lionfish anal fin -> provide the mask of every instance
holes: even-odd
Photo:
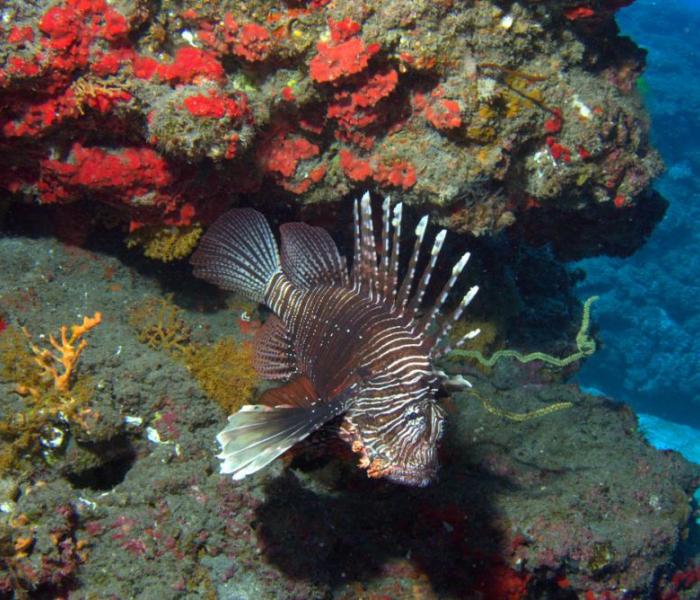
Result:
[[[296,357],[290,333],[282,321],[276,315],[271,315],[258,332],[253,343],[254,354],[253,365],[260,378],[275,380],[290,379],[298,374]]]
[[[288,406],[304,408],[309,408],[319,401],[319,397],[313,384],[306,376],[299,376],[283,385],[266,390],[258,399],[258,403],[270,407]]]
[[[260,398],[262,405],[245,405],[235,414],[229,417],[227,426],[218,434],[217,439],[222,449],[217,458],[222,460],[221,473],[231,474],[234,480],[239,480],[261,469],[299,442],[346,410],[346,404],[342,396],[325,402],[319,400],[310,381],[304,377],[300,377],[280,387],[266,391]]]

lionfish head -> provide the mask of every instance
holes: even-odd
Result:
[[[374,410],[367,407],[368,403],[361,400],[357,403],[358,409],[349,411],[345,417],[345,428],[354,451],[360,454],[360,466],[367,468],[369,477],[384,478],[396,483],[417,486],[425,486],[435,479],[438,468],[438,443],[443,434],[445,411],[437,404],[435,384],[421,381],[407,395],[405,387],[397,384],[395,389],[405,398],[410,397],[407,402],[382,403]],[[380,386],[385,397],[391,397],[391,391],[384,386]],[[370,393],[365,396],[376,396]]]

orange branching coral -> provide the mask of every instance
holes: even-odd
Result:
[[[72,326],[70,336],[68,336],[68,327],[64,325],[60,330],[60,344],[53,335],[49,335],[49,341],[55,352],[49,349],[41,348],[30,341],[30,348],[35,355],[34,360],[43,371],[44,376],[53,380],[55,389],[59,392],[67,392],[70,388],[70,381],[82,352],[87,346],[87,341],[82,337],[88,332],[98,325],[101,321],[102,316],[100,312],[96,312],[93,317],[84,317],[82,324]],[[35,390],[20,385],[18,391],[24,395],[30,393],[35,396]],[[26,328],[22,328],[27,339],[32,340]]]
[[[70,336],[66,325],[60,329],[60,342],[53,336],[48,336],[52,349],[42,348],[28,340],[30,336],[26,329],[9,326],[0,337],[0,380],[14,383],[16,392],[25,398],[22,406],[17,405],[5,411],[0,410],[0,473],[16,470],[41,452],[46,456],[46,447],[42,448],[42,440],[46,440],[47,431],[62,431],[61,436],[76,427],[88,432],[93,421],[100,415],[88,407],[93,388],[89,377],[76,376],[77,363],[87,344],[83,336],[101,322],[101,315],[98,311],[93,317],[86,317],[81,324],[72,326]],[[59,445],[52,445],[54,451],[59,451]]]

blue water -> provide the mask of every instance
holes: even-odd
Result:
[[[622,31],[648,50],[648,68],[639,84],[652,119],[652,137],[668,169],[655,186],[671,202],[666,216],[644,247],[633,256],[625,259],[599,258],[585,260],[578,264],[588,275],[578,290],[582,299],[596,293],[602,297],[593,309],[603,347],[586,363],[579,376],[581,383],[632,405],[636,410],[700,429],[700,259],[700,99],[698,76],[700,70],[700,2],[687,0],[639,0],[621,12],[617,19]]]

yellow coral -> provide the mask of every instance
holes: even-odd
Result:
[[[191,339],[191,330],[181,317],[181,310],[173,303],[172,295],[168,295],[163,298],[149,298],[145,301],[140,303],[132,308],[129,315],[129,322],[136,329],[139,341],[154,349],[162,350],[172,355],[180,355],[186,351]]]
[[[103,97],[111,98],[122,94],[128,90],[130,86],[112,77],[105,78],[100,81],[91,80],[83,77],[73,83],[72,89],[74,96],[77,109],[80,114],[84,114],[85,108],[90,102]]]
[[[224,410],[230,413],[234,412],[242,405],[251,401],[259,381],[258,377],[253,367],[253,351],[250,343],[238,343],[230,337],[220,339],[211,345],[193,343],[191,339],[191,329],[181,317],[181,311],[172,301],[172,295],[162,298],[151,298],[132,309],[128,320],[137,331],[139,340],[154,349],[163,350],[185,365],[208,396],[218,402]],[[255,310],[254,305],[245,302],[242,306]]]
[[[130,248],[142,246],[146,257],[167,262],[184,258],[190,254],[196,246],[203,230],[201,225],[196,224],[191,226],[181,227],[168,227],[146,226],[138,229],[127,236],[126,245]]]
[[[253,366],[253,351],[250,343],[238,343],[232,338],[228,337],[218,340],[214,345],[193,345],[185,356],[185,363],[204,391],[222,407],[227,414],[235,412],[244,404],[250,403],[259,383],[259,379]]]

